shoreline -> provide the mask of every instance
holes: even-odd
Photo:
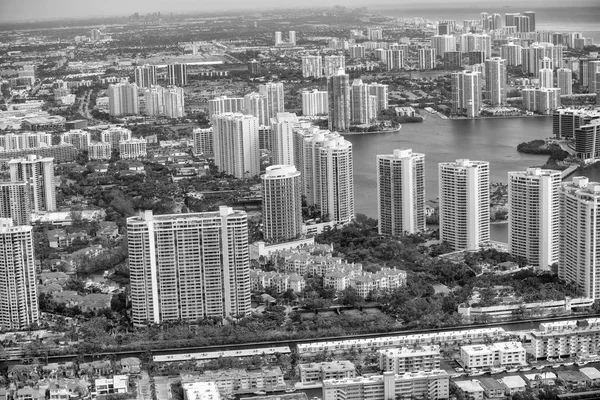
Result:
[[[345,132],[338,132],[343,136],[366,135],[382,133],[395,133],[400,132],[401,128],[402,130],[402,125],[400,125],[397,129],[389,130],[378,131],[366,132],[349,132],[351,131]]]
[[[480,116],[475,118],[461,117],[448,117],[449,120],[470,120],[491,119],[501,119],[522,118],[542,118],[553,117],[550,115],[514,115],[512,116]]]

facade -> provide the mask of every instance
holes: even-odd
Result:
[[[120,159],[135,159],[143,157],[146,157],[147,153],[146,149],[147,145],[147,140],[143,138],[136,138],[134,139],[127,140],[119,142],[119,153]]]
[[[139,113],[138,92],[138,87],[136,84],[122,83],[110,84],[108,89],[109,107],[109,114],[112,116],[119,116],[136,115]]]
[[[14,226],[27,225],[31,225],[31,205],[30,184],[27,182],[0,182],[0,219],[12,219]]]
[[[279,367],[263,367],[257,370],[230,369],[225,371],[206,372],[198,376],[182,376],[182,384],[194,382],[208,382],[215,383],[219,393],[223,396],[231,394],[235,392],[247,393],[259,390],[284,390],[286,387],[283,377],[283,373]]]
[[[297,114],[282,112],[273,117],[270,122],[272,137],[272,144],[271,149],[272,163],[276,165],[295,165],[294,142],[294,135],[293,130],[298,123]]]
[[[305,116],[312,116],[327,115],[329,109],[328,104],[328,95],[327,91],[320,91],[316,89],[310,91],[302,91],[302,114]]]
[[[29,132],[15,133],[9,132],[0,136],[0,146],[3,151],[22,150],[37,148],[44,146],[52,146],[52,134],[43,132]]]
[[[166,117],[171,118],[183,118],[185,115],[184,90],[180,87],[171,86],[164,89],[163,91],[163,95],[164,113]]]
[[[236,113],[226,113],[213,116],[213,143],[215,158],[215,165],[223,172],[241,179],[258,176],[260,172],[260,162],[258,128],[258,119],[253,116]]]
[[[538,330],[531,332],[531,352],[537,359],[544,358],[556,358],[565,356],[586,358],[588,355],[597,354],[600,344],[600,319],[596,318],[590,318],[583,320],[572,320],[541,323]]]
[[[91,137],[89,132],[82,130],[78,129],[74,129],[61,134],[61,143],[72,144],[76,149],[81,150],[87,150],[89,145],[91,142]]]
[[[303,147],[304,158],[303,163],[303,173],[305,185],[305,194],[308,205],[318,205],[323,215],[330,221],[343,224],[349,222],[354,219],[354,195],[353,172],[352,144],[337,133],[324,132],[320,131],[313,134],[304,140]]]
[[[434,345],[432,346],[422,346],[415,348],[407,348],[407,347],[379,350],[379,369],[383,371],[390,371],[396,374],[400,374],[408,372],[431,371],[440,369],[440,361],[441,355],[439,346]]]
[[[130,130],[122,127],[112,127],[101,132],[101,141],[105,143],[109,143],[112,149],[119,150],[119,142],[133,139],[132,138],[132,134]]]
[[[307,55],[302,57],[302,73],[304,78],[321,78],[323,75],[323,71],[322,60],[321,56],[317,55]]]
[[[244,99],[243,113],[256,117],[260,126],[265,126],[270,125],[270,120],[267,118],[268,116],[265,97],[256,92],[254,93],[245,94]]]
[[[156,66],[152,65],[142,65],[144,66],[139,66],[135,68],[134,72],[136,85],[141,88],[149,88],[152,86],[157,84],[156,75]]]
[[[259,85],[258,89],[260,94],[265,98],[265,104],[267,117],[267,121],[274,117],[279,113],[284,112],[284,92],[283,83],[279,82],[277,83],[272,82],[268,83]]]
[[[452,113],[457,114],[465,114],[470,118],[478,117],[480,115],[480,111],[482,104],[482,79],[481,74],[477,72],[464,71],[457,73],[453,73],[451,85],[452,93]]]
[[[505,104],[507,95],[506,90],[507,78],[506,61],[498,57],[491,57],[485,61],[485,80],[486,84],[484,93],[487,101],[493,106],[500,106]]]
[[[419,372],[397,375],[392,372],[385,372],[381,375],[375,376],[325,380],[323,384],[323,400],[379,400],[421,398],[427,398],[431,400],[449,399],[449,376],[443,369],[427,372]]]
[[[329,129],[332,130],[346,131],[350,128],[351,112],[351,108],[349,75],[345,74],[343,69],[340,68],[335,75],[328,76],[327,81],[328,102],[329,112]]]
[[[510,42],[512,43],[505,44],[501,46],[501,50],[500,57],[506,61],[507,66],[518,66],[522,64],[522,46],[518,44]]]
[[[554,72],[552,69],[548,68],[544,68],[539,70],[539,82],[540,88],[553,88],[554,86]]]
[[[187,64],[180,64],[174,63],[176,64],[169,64],[167,68],[168,78],[170,85],[178,86],[182,86],[187,85]]]
[[[213,137],[213,129],[211,128],[201,129],[203,128],[194,128],[192,132],[193,136],[193,152],[196,156],[201,154],[206,156],[214,154]]]
[[[342,55],[327,55],[323,57],[323,73],[325,77],[329,78],[329,77],[337,74],[340,69],[345,70],[345,57]]]
[[[450,51],[455,51],[457,47],[456,37],[451,35],[434,35],[431,40],[431,47],[435,50],[435,54],[439,56],[444,56],[445,52]]]
[[[420,48],[419,53],[418,66],[420,70],[430,70],[434,68],[436,64],[435,60],[436,58],[436,54],[435,49],[429,48]]]
[[[574,137],[576,157],[588,163],[594,162],[600,158],[600,119],[597,119],[590,122],[589,124],[580,126],[579,128],[575,129]]]
[[[498,342],[490,345],[473,345],[461,346],[461,358],[466,368],[488,368],[502,366],[515,366],[526,365],[526,351],[521,342]]]
[[[208,116],[211,120],[214,115],[226,113],[235,113],[240,112],[244,107],[244,98],[237,98],[223,96],[208,100]]]
[[[449,243],[454,250],[476,250],[483,244],[488,243],[490,239],[490,213],[489,206],[490,202],[489,183],[489,163],[482,161],[471,161],[464,158],[455,162],[439,163],[439,209],[440,239]]]
[[[492,53],[491,49],[492,47],[492,41],[491,37],[487,34],[482,34],[472,33],[468,32],[470,33],[462,34],[459,39],[460,49],[463,53],[481,52],[482,54],[483,52],[482,61],[489,57],[491,57]]]
[[[558,272],[560,278],[577,285],[583,292],[586,297],[594,299],[600,299],[600,249],[597,244],[600,240],[600,183],[590,182],[586,177],[574,177],[572,182],[564,183],[560,189],[561,205],[561,231]]]
[[[302,233],[301,182],[300,174],[293,165],[274,165],[267,168],[265,174],[261,176],[263,191],[263,199],[262,204],[264,231],[265,240],[274,242],[287,241],[298,238]]]
[[[88,160],[110,160],[112,153],[112,148],[111,143],[97,142],[92,142],[88,147]]]
[[[402,150],[396,149],[391,155],[377,155],[377,184],[378,206],[379,234],[384,235],[401,235],[407,233],[416,233],[425,229],[425,180],[424,173],[425,155],[420,153],[413,153],[411,149]]]
[[[596,119],[600,119],[600,112],[595,110],[571,108],[561,108],[553,111],[552,113],[553,135],[557,138],[561,138],[570,139],[574,138],[574,131],[581,126],[589,124],[592,121]]]
[[[370,102],[375,104],[371,106],[375,109],[374,118],[377,118],[379,112],[388,108],[388,85],[376,83],[370,83],[372,84],[367,84],[369,96],[375,96],[371,98]]]
[[[401,50],[393,49],[391,50],[386,50],[386,59],[385,57],[386,63],[387,71],[397,71],[402,70],[405,66],[405,53]]]
[[[557,87],[560,88],[560,95],[570,95],[573,93],[572,89],[573,77],[572,70],[568,68],[559,68],[556,73],[557,77]]]
[[[126,219],[131,279],[132,318],[134,325],[141,326],[151,323],[182,320],[193,321],[208,317],[224,318],[245,315],[250,311],[250,291],[247,219],[246,213],[222,206],[218,212],[165,215],[153,215],[150,210],[139,216]]]
[[[535,88],[524,88],[522,91],[522,102],[524,110],[534,111],[545,115],[549,115],[561,105],[560,98],[560,88]]]
[[[529,264],[540,270],[549,271],[553,264],[558,262],[559,254],[560,226],[560,198],[559,191],[561,183],[561,171],[547,170],[536,168],[530,168],[525,171],[513,172],[508,173],[509,240],[510,251],[513,256],[526,258]]]
[[[3,289],[0,293],[0,327],[4,330],[21,330],[39,322],[36,269],[35,263],[32,227],[27,225],[15,226],[11,219],[0,219],[0,279]]]
[[[331,379],[339,379],[352,378],[356,377],[356,369],[353,363],[347,360],[343,360],[341,361],[336,361],[316,363],[302,364],[298,365],[299,378],[302,383],[309,383],[313,382],[316,383]]]
[[[376,111],[376,102],[372,101],[369,94],[369,89],[368,85],[364,84],[361,79],[355,79],[352,84],[350,91],[350,107],[351,123],[356,124],[367,124],[372,122],[377,116],[373,111]]]
[[[13,159],[8,162],[11,182],[27,182],[30,187],[30,204],[32,212],[51,211],[56,211],[56,199],[54,175],[54,162],[53,158],[41,158],[34,155],[29,155],[25,158],[17,159]]]

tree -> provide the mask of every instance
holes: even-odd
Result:
[[[358,293],[354,287],[348,287],[338,292],[338,300],[341,304],[345,305],[352,306],[364,300],[358,294]]]

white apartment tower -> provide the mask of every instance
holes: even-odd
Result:
[[[131,287],[132,317],[135,326],[181,320],[194,321],[209,317],[226,318],[243,316],[250,312],[250,290],[247,217],[245,212],[221,206],[219,211],[215,212],[163,215],[153,215],[151,211],[127,219],[127,230]]]
[[[245,95],[243,99],[244,106],[243,107],[243,113],[246,114],[251,115],[257,118],[260,126],[265,126],[269,125],[270,121],[268,118],[268,115],[265,97],[258,93],[254,92]]]
[[[377,186],[379,235],[391,235],[391,236],[416,233],[425,229],[425,190],[424,167],[425,154],[413,153],[411,149],[395,149],[393,154],[377,155]]]
[[[112,127],[101,132],[101,141],[105,143],[109,143],[113,149],[118,150],[119,148],[119,144],[121,141],[130,140],[132,136],[131,130],[121,127]]]
[[[163,95],[164,113],[167,117],[172,118],[183,118],[185,115],[184,90],[180,87],[168,87],[163,90]]]
[[[28,225],[14,226],[12,219],[0,219],[0,284],[3,288],[0,292],[0,327],[4,330],[22,330],[39,321],[36,271],[32,227]]]
[[[124,83],[110,84],[108,89],[109,105],[109,114],[112,116],[117,116],[136,115],[139,113],[138,94],[138,86],[134,84]]]
[[[338,130],[345,131],[349,129],[351,116],[351,108],[349,75],[345,74],[344,70],[340,68],[336,75],[329,76],[327,79],[327,87],[329,112],[328,114],[329,118],[328,122],[330,130]]]
[[[74,129],[61,134],[61,143],[69,144],[73,145],[76,149],[81,150],[87,150],[89,145],[91,142],[91,137],[90,132],[79,129]]]
[[[259,126],[258,119],[254,116],[237,113],[226,113],[213,116],[213,145],[215,154],[215,164],[220,171],[240,179],[258,176],[260,172],[259,138],[258,133]]]
[[[193,135],[193,153],[196,155],[214,155],[213,136],[213,128],[194,128],[192,133]]]
[[[294,135],[293,130],[297,123],[299,122],[295,113],[278,113],[275,118],[271,118],[272,150],[272,163],[276,165],[295,165],[294,148]]]
[[[274,117],[279,113],[284,111],[284,90],[283,83],[279,82],[277,83],[272,82],[268,83],[259,85],[259,94],[265,98],[265,102],[267,117],[267,121]]]
[[[27,182],[0,182],[0,218],[4,219],[8,218],[12,219],[14,225],[31,225],[31,207],[30,184]]]
[[[522,257],[528,260],[528,264],[540,270],[549,271],[551,265],[557,262],[559,257],[560,211],[560,198],[559,191],[561,183],[561,171],[536,168],[529,168],[525,171],[509,172],[508,177],[509,236],[510,251],[512,255]]]
[[[585,177],[574,177],[572,182],[564,183],[561,187],[560,193],[561,201],[561,232],[560,236],[559,277],[578,286],[584,293],[585,297],[596,299],[600,299],[600,249],[598,245],[600,241],[600,182],[591,182]]]
[[[147,153],[147,140],[144,138],[135,138],[119,142],[119,153],[120,159],[135,159],[139,158],[146,157]]]
[[[482,104],[482,81],[481,74],[477,72],[464,71],[459,73],[453,73],[451,76],[452,113],[457,114],[465,114],[470,118],[479,117]]]
[[[187,64],[180,64],[174,63],[176,64],[168,64],[168,77],[170,85],[181,86],[187,85]]]
[[[321,78],[323,75],[323,71],[322,60],[321,56],[317,55],[307,55],[302,57],[302,72],[304,78]]]
[[[328,95],[327,91],[320,91],[316,89],[310,91],[302,91],[302,112],[303,116],[311,116],[326,115],[328,112]]]
[[[88,156],[89,160],[110,160],[112,155],[112,147],[110,143],[98,142],[92,142],[88,147]]]
[[[301,198],[301,179],[300,172],[292,165],[274,165],[267,168],[265,174],[261,176],[263,195],[262,208],[265,240],[272,242],[282,242],[292,240],[301,236],[303,223],[302,219]]]
[[[208,101],[208,115],[209,119],[218,114],[227,113],[236,113],[241,111],[244,107],[244,98],[232,98],[225,96],[221,96]]]
[[[56,211],[56,199],[54,175],[54,159],[49,157],[47,158],[42,158],[35,155],[29,155],[25,158],[13,159],[8,162],[10,173],[11,182],[28,182],[30,186],[30,201],[32,212],[51,211]]]
[[[573,79],[572,70],[568,68],[560,68],[556,71],[557,79],[557,87],[560,88],[560,95],[570,95],[573,93],[572,88]]]
[[[138,87],[146,88],[150,88],[152,86],[157,84],[156,75],[156,66],[152,65],[145,65],[136,67],[134,72],[135,78],[135,82]]]
[[[440,163],[438,168],[439,174],[439,209],[440,239],[449,243],[454,250],[476,250],[483,244],[488,243],[490,239],[490,214],[489,163],[482,161],[473,161],[466,159],[460,159],[455,162]]]
[[[436,64],[435,62],[436,56],[435,49],[429,48],[419,48],[419,60],[418,65],[420,70],[430,70],[434,68]]]
[[[485,75],[484,73],[486,84],[485,89],[485,97],[492,106],[499,106],[505,104],[507,95],[506,90],[507,78],[506,61],[498,57],[491,57],[485,61]]]
[[[345,59],[344,55],[326,55],[323,59],[323,64],[324,76],[327,77],[338,74],[338,72],[340,69],[345,69]]]

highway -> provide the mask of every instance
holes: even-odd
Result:
[[[355,339],[365,339],[388,336],[401,335],[411,335],[425,333],[483,328],[500,327],[508,331],[532,330],[537,328],[540,323],[545,322],[569,320],[580,320],[590,318],[599,318],[600,314],[587,314],[585,315],[576,315],[538,318],[516,321],[506,321],[483,324],[475,324],[450,327],[426,329],[405,330],[377,333],[315,338],[282,340],[276,341],[201,346],[178,348],[152,349],[152,343],[148,343],[148,348],[141,350],[127,350],[112,352],[104,352],[93,354],[86,354],[83,359],[87,362],[114,356],[117,360],[128,357],[139,357],[150,350],[153,356],[164,356],[188,353],[222,351],[228,350],[232,351],[250,349],[266,349],[278,346],[289,346],[293,352],[298,344]],[[78,354],[68,355],[50,355],[46,358],[48,363],[57,363],[71,361],[76,358]],[[6,359],[8,365],[19,364],[23,362],[23,358]]]

